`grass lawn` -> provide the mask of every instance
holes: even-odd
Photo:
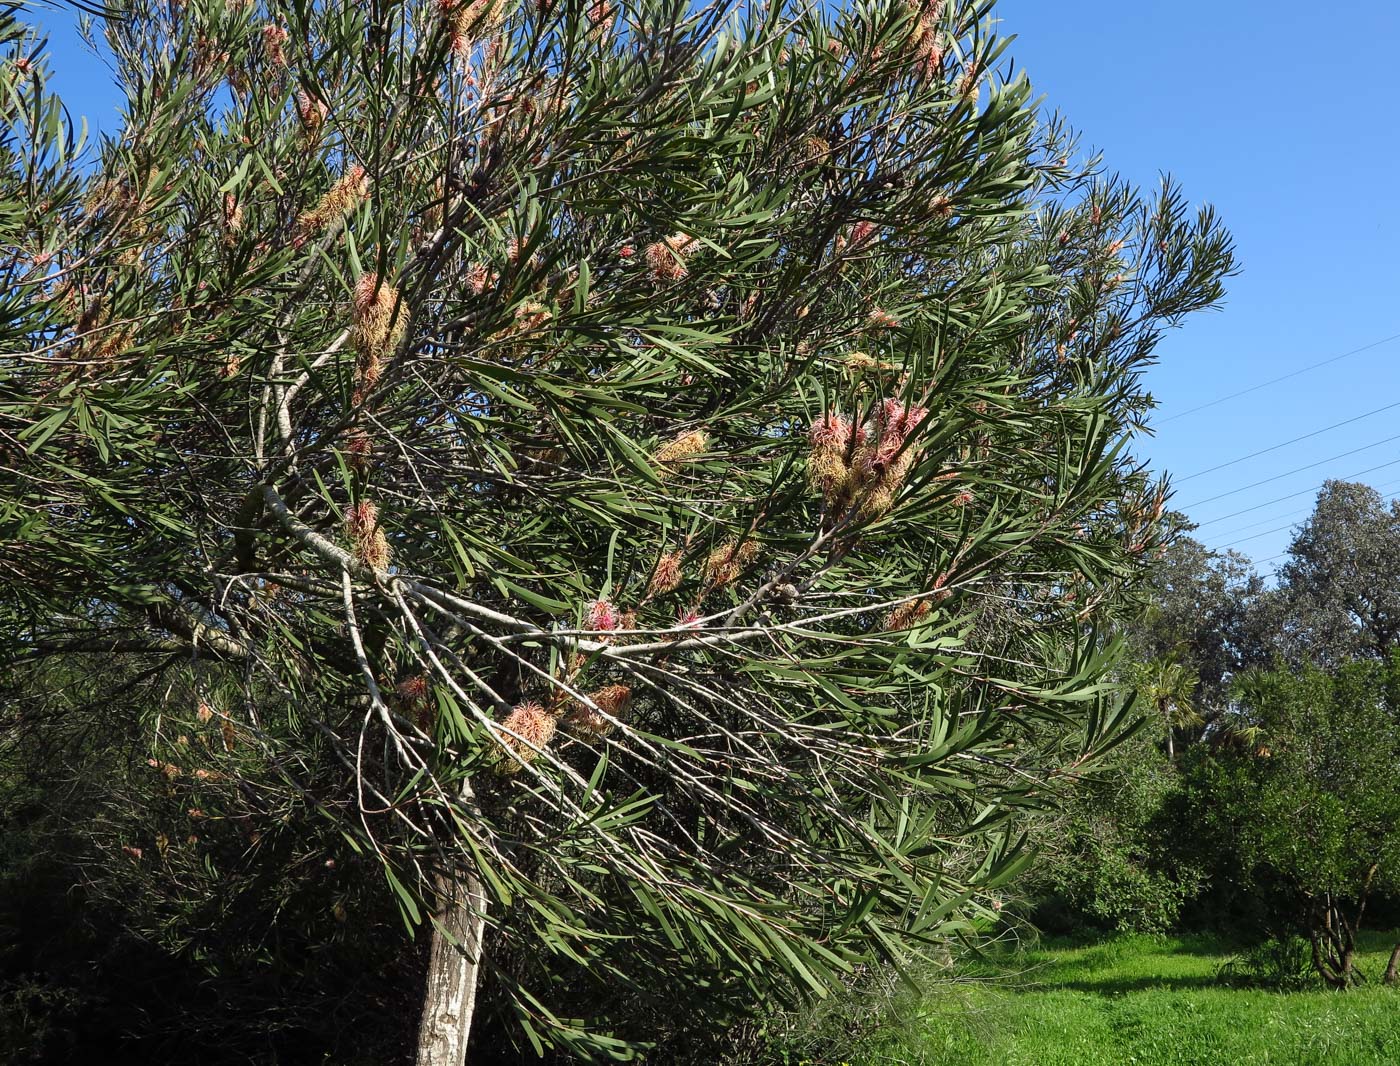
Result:
[[[1086,946],[1052,942],[1007,959],[1015,975],[1009,983],[937,992],[924,999],[905,1026],[866,1062],[874,1066],[1151,1066],[1400,1066],[1400,990],[1379,985],[1393,939],[1375,935],[1367,940],[1359,968],[1371,978],[1365,986],[1342,993],[1323,990],[1286,993],[1222,987],[1215,973],[1231,952],[1216,940],[1200,937],[1168,938],[1125,937]]]

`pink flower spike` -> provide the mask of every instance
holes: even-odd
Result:
[[[809,432],[810,441],[815,447],[828,446],[847,447],[852,430],[850,422],[838,413],[830,412],[814,423]]]
[[[605,598],[601,598],[592,602],[588,609],[586,620],[586,628],[595,631],[612,631],[617,629],[619,625],[619,616],[615,605]]]

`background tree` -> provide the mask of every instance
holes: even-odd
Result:
[[[222,915],[191,916],[200,871],[235,862],[256,906],[313,864],[381,873],[410,927],[432,923],[418,1062],[462,1062],[478,995],[513,1040],[618,1057],[670,1038],[680,1001],[714,1019],[833,986],[858,963],[957,933],[1025,859],[1015,819],[1124,735],[1107,639],[1160,539],[1163,496],[1127,449],[1150,404],[1137,381],[1164,326],[1219,299],[1231,244],[1208,209],[1192,217],[1170,183],[1152,199],[1066,162],[1074,150],[1057,121],[1040,121],[991,30],[990,3],[866,4],[847,10],[672,3],[360,5],[128,1],[103,22],[125,109],[81,183],[31,42],[14,40],[6,65],[13,151],[4,174],[7,351],[0,364],[10,738],[33,753],[77,700],[23,701],[48,671],[93,654],[102,665],[82,703],[90,743],[65,754],[78,773],[119,751],[125,765],[89,835],[93,853],[134,863],[153,898],[131,921],[227,938]]]
[[[1357,935],[1373,894],[1395,888],[1400,868],[1400,798],[1393,786],[1400,763],[1400,656],[1352,663],[1330,675],[1312,667],[1297,672],[1284,668],[1251,672],[1237,682],[1237,695],[1252,741],[1219,749],[1209,778],[1203,778],[1199,803],[1214,833],[1239,857],[1242,875],[1273,898],[1273,932],[1298,932],[1309,938],[1315,970],[1329,984],[1343,988],[1359,979],[1354,964]],[[1394,982],[1399,947],[1385,978]]]
[[[1212,720],[1226,709],[1232,677],[1250,665],[1267,665],[1273,654],[1259,603],[1266,597],[1265,585],[1246,558],[1235,552],[1213,552],[1189,535],[1191,528],[1182,515],[1171,513],[1166,519],[1183,531],[1162,547],[1152,562],[1143,615],[1126,626],[1132,658],[1141,663],[1179,658],[1194,668],[1196,681],[1190,700],[1204,720]]]
[[[1037,930],[1054,934],[1081,933],[1087,929],[1164,934],[1179,927],[1184,911],[1203,890],[1213,867],[1194,849],[1182,847],[1183,826],[1177,814],[1184,800],[1181,769],[1164,752],[1162,721],[1150,712],[1145,725],[1106,759],[1102,773],[1073,789],[1054,809],[1041,815],[1033,837],[1041,848],[1036,866],[1014,890],[1020,897],[1014,911],[1024,915]]]
[[[1174,761],[1176,757],[1175,737],[1178,730],[1200,724],[1202,720],[1194,706],[1194,695],[1198,680],[1198,674],[1191,664],[1173,654],[1129,667],[1128,675],[1138,696],[1155,715],[1165,745],[1168,761]]]
[[[1379,866],[1370,889],[1361,892],[1371,862],[1358,867],[1356,855],[1380,854],[1387,846],[1365,838],[1377,830],[1372,790],[1392,791],[1383,781],[1393,725],[1385,709],[1359,709],[1347,686],[1384,658],[1384,602],[1397,581],[1385,544],[1390,510],[1372,488],[1333,482],[1320,493],[1317,508],[1299,532],[1276,588],[1268,589],[1240,556],[1214,554],[1189,537],[1178,537],[1159,551],[1145,589],[1146,611],[1121,623],[1130,649],[1121,674],[1147,705],[1159,707],[1159,724],[1113,753],[1106,784],[1090,784],[1049,817],[1042,835],[1053,841],[1039,876],[1028,883],[1036,917],[1051,925],[1204,926],[1253,942],[1317,933],[1321,975],[1343,984],[1351,979],[1350,947],[1360,915],[1369,913],[1384,923],[1393,906],[1391,886]],[[1189,703],[1202,719],[1165,735],[1166,720]],[[1310,735],[1309,744],[1289,741],[1289,758],[1280,758],[1276,736]],[[1304,809],[1324,821],[1301,828],[1293,823]],[[1346,745],[1369,743],[1376,749],[1354,759]],[[1318,721],[1310,723],[1296,705],[1308,700]]]
[[[1374,488],[1358,483],[1328,481],[1319,493],[1313,513],[1301,527],[1291,543],[1287,562],[1279,568],[1277,593],[1270,597],[1265,610],[1266,623],[1278,633],[1278,650],[1294,663],[1312,662],[1329,668],[1353,658],[1386,657],[1400,645],[1400,501],[1387,502]]]

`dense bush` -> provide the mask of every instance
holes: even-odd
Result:
[[[1049,932],[1066,933],[1085,928],[1151,933],[1176,928],[1182,910],[1203,887],[1205,872],[1180,846],[1179,827],[1174,815],[1180,801],[1182,784],[1178,768],[1162,751],[1159,724],[1155,719],[1115,752],[1111,763],[1100,777],[1073,790],[1058,813],[1047,820],[1038,835],[1042,848],[1039,864],[1019,890],[1025,901],[1020,906],[1034,926]]]
[[[1037,918],[1059,929],[1087,925],[1124,929],[1209,928],[1250,946],[1235,975],[1290,968],[1278,962],[1297,954],[1289,946],[1300,936],[1309,945],[1311,970],[1332,985],[1344,986],[1356,979],[1352,962],[1362,922],[1393,919],[1400,858],[1400,798],[1393,784],[1400,772],[1400,657],[1349,662],[1330,672],[1285,667],[1245,673],[1235,680],[1233,708],[1205,742],[1194,745],[1173,763],[1151,740],[1122,748],[1111,788],[1082,788],[1061,818],[1036,886],[1041,896]]]
[[[1283,667],[1247,674],[1237,684],[1239,732],[1249,740],[1220,750],[1216,758],[1224,767],[1207,797],[1214,831],[1238,855],[1245,882],[1264,888],[1277,903],[1276,923],[1309,939],[1315,969],[1330,985],[1345,986],[1354,980],[1353,958],[1360,928],[1373,895],[1400,889],[1400,791],[1393,786],[1400,774],[1400,652],[1386,658],[1349,662],[1328,673],[1312,667],[1296,670]]]
[[[238,1066],[330,1060],[352,1066],[400,1062],[411,1042],[417,1005],[413,989],[423,960],[406,938],[390,894],[378,887],[376,860],[355,853],[331,822],[291,803],[264,809],[266,777],[236,751],[224,755],[241,773],[237,789],[205,789],[196,801],[187,785],[146,764],[149,750],[144,715],[122,716],[106,699],[116,687],[137,706],[157,710],[163,701],[155,678],[105,676],[54,666],[21,674],[22,693],[0,686],[7,707],[23,707],[27,726],[0,749],[0,1047],[5,1062],[62,1064],[85,1061],[119,1064],[173,1061]],[[207,742],[223,747],[222,730],[196,721],[171,739],[190,761]],[[186,728],[166,715],[164,728]]]

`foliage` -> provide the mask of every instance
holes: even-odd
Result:
[[[1147,607],[1142,617],[1133,621],[1127,630],[1133,658],[1139,662],[1166,662],[1174,659],[1195,669],[1198,680],[1190,700],[1205,719],[1213,719],[1226,708],[1231,678],[1250,665],[1267,664],[1272,655],[1260,605],[1265,596],[1264,583],[1244,557],[1234,552],[1213,552],[1183,531],[1164,545],[1152,563],[1146,591]],[[1168,518],[1176,525],[1185,524],[1184,516],[1169,514]]]
[[[1176,928],[1198,895],[1221,874],[1220,852],[1193,843],[1190,779],[1183,780],[1177,762],[1178,740],[1190,749],[1228,705],[1227,687],[1234,673],[1258,655],[1252,635],[1261,583],[1239,556],[1214,554],[1183,532],[1184,516],[1169,512],[1164,521],[1177,532],[1154,554],[1142,592],[1143,609],[1122,622],[1128,653],[1118,671],[1122,681],[1137,692],[1139,709],[1147,716],[1143,729],[1109,756],[1098,775],[1073,791],[1058,809],[1042,815],[1036,833],[1043,854],[1032,876],[1023,883],[1019,907],[1037,928],[1066,934],[1086,928],[1132,932],[1164,932]]]
[[[205,789],[195,808],[186,788],[146,765],[147,723],[109,713],[110,676],[53,666],[24,674],[22,696],[0,689],[11,707],[22,700],[27,725],[0,749],[0,1002],[0,1045],[6,1062],[143,1063],[196,1054],[188,1034],[199,1035],[198,1062],[269,1065],[328,1056],[347,1065],[396,1062],[416,1012],[416,953],[405,947],[395,909],[375,888],[377,861],[354,853],[326,819],[300,815],[292,799],[261,811],[266,781],[243,767],[240,789]],[[159,681],[127,679],[129,697],[137,706],[160,707]],[[207,726],[174,739],[186,753],[221,735]]]
[[[1125,676],[1145,705],[1155,715],[1158,734],[1164,736],[1168,761],[1174,761],[1176,752],[1175,739],[1179,730],[1200,725],[1204,722],[1194,704],[1194,696],[1198,683],[1198,672],[1174,653],[1148,662],[1131,664],[1125,671]]]
[[[4,735],[34,751],[55,719],[79,721],[86,741],[59,761],[113,786],[92,829],[105,894],[131,902],[124,919],[176,957],[263,950],[266,932],[228,937],[240,900],[259,913],[323,913],[342,888],[303,877],[327,856],[381,875],[410,928],[452,903],[452,882],[482,886],[489,920],[484,997],[518,1044],[620,1056],[670,1039],[691,1009],[716,1020],[830,989],[855,967],[964,930],[1026,858],[1017,821],[1068,768],[1080,772],[1121,738],[1131,713],[1111,684],[1111,630],[1159,541],[1162,495],[1127,449],[1150,404],[1138,381],[1163,328],[1219,299],[1231,244],[1209,209],[1192,217],[1169,182],[1153,198],[1066,162],[1075,149],[1011,68],[985,2],[825,9],[675,3],[365,5],[125,1],[103,24],[125,100],[122,126],[81,170],[32,41],[14,41],[5,60],[0,325],[0,583],[12,692],[53,691],[39,707],[7,703]],[[45,673],[90,657],[94,690],[72,698]]]
[[[1303,668],[1315,660],[1331,672],[1342,668],[1349,653],[1373,660],[1384,646],[1385,599],[1395,582],[1385,539],[1390,519],[1374,489],[1332,481],[1319,495],[1316,510],[1300,531],[1276,589],[1267,590],[1240,556],[1210,552],[1188,536],[1176,536],[1155,557],[1146,590],[1147,610],[1124,625],[1131,658],[1121,676],[1137,690],[1140,704],[1157,710],[1152,742],[1121,747],[1104,770],[1122,786],[1115,792],[1093,787],[1073,802],[1067,819],[1051,822],[1044,835],[1055,843],[1034,890],[1039,894],[1036,918],[1059,930],[1127,915],[1127,928],[1184,926],[1223,929],[1265,945],[1306,928],[1299,916],[1308,909],[1292,867],[1261,860],[1251,832],[1273,833],[1278,851],[1289,848],[1293,807],[1338,815],[1332,831],[1318,831],[1305,853],[1314,868],[1306,879],[1320,886],[1333,874],[1344,884],[1356,885],[1356,860],[1337,848],[1351,814],[1365,819],[1372,789],[1318,799],[1312,748],[1302,760],[1260,761],[1259,751],[1273,751],[1270,729],[1308,733],[1318,744],[1339,722],[1329,718],[1325,728],[1275,720],[1250,703],[1250,671],[1284,658],[1312,678],[1315,713],[1332,706],[1331,683]],[[1354,743],[1366,748],[1373,729],[1380,745],[1350,765],[1361,768],[1385,751],[1392,728],[1378,710],[1369,725],[1353,720]],[[1180,770],[1164,788],[1128,792],[1135,781],[1151,781],[1160,768],[1159,743]],[[1272,795],[1277,809],[1263,810],[1260,789]],[[1383,877],[1371,892],[1386,902]],[[1279,784],[1298,774],[1296,792]],[[1266,788],[1259,768],[1272,767]],[[1125,793],[1142,802],[1123,804]]]
[[[1043,842],[1040,861],[1023,889],[1031,905],[1028,916],[1037,927],[1063,933],[1087,927],[1135,932],[1166,932],[1176,927],[1183,907],[1201,890],[1207,871],[1179,846],[1179,825],[1169,816],[1183,786],[1177,769],[1161,749],[1158,729],[1144,729],[1115,751],[1100,780],[1077,788],[1058,814],[1048,816],[1036,834]]]
[[[1319,493],[1313,513],[1299,529],[1290,545],[1288,561],[1279,569],[1279,590],[1267,600],[1265,616],[1277,637],[1277,652],[1294,664],[1309,663],[1331,668],[1354,658],[1386,657],[1400,646],[1400,587],[1394,578],[1400,567],[1400,501],[1387,502],[1375,489],[1356,483],[1329,480]]]
[[[1283,935],[1269,938],[1246,949],[1222,963],[1218,973],[1223,983],[1235,987],[1260,987],[1286,991],[1295,991],[1318,985],[1320,980],[1313,963],[1309,942],[1305,938],[1295,935]]]
[[[1400,769],[1400,654],[1389,659],[1352,662],[1329,674],[1315,668],[1294,671],[1284,667],[1249,673],[1237,681],[1241,742],[1221,749],[1201,802],[1214,833],[1239,857],[1242,877],[1273,899],[1272,932],[1300,932],[1312,942],[1314,968],[1331,984],[1346,985],[1354,979],[1352,960],[1355,940],[1371,894],[1400,887],[1400,797],[1393,786]]]

